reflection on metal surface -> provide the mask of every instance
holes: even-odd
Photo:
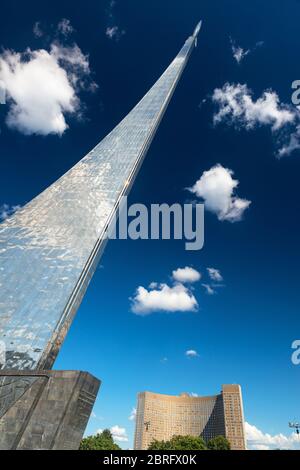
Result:
[[[153,87],[116,128],[67,173],[13,216],[0,225],[0,339],[6,343],[6,362],[0,368],[19,369],[51,368],[72,320],[77,310],[97,264],[105,243],[104,234],[116,210],[120,198],[128,193],[175,88],[195,42],[195,36],[190,36],[180,52]]]

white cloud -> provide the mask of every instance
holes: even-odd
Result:
[[[215,290],[208,284],[203,283],[202,285],[205,289],[207,294],[209,295],[213,295],[215,294]]]
[[[69,19],[64,18],[58,23],[57,30],[57,31],[66,37],[71,34],[74,30],[74,29]]]
[[[173,279],[181,283],[192,283],[198,281],[201,277],[201,273],[200,273],[196,270],[193,268],[187,266],[184,268],[177,268],[179,269],[173,271],[172,274]]]
[[[243,59],[248,55],[253,52],[259,47],[260,47],[265,43],[262,41],[257,42],[255,46],[251,49],[244,49],[240,46],[236,45],[235,41],[231,38],[230,37],[231,48],[233,56],[237,63],[240,64]]]
[[[128,440],[126,429],[117,425],[110,427],[110,431],[114,440],[116,441],[123,442],[127,442]],[[104,429],[100,428],[95,431],[95,435],[100,434],[104,431],[102,430]]]
[[[52,134],[62,135],[68,126],[65,119],[66,114],[73,114],[80,115],[80,101],[77,93],[90,73],[88,58],[83,54],[78,46],[66,47],[56,44],[52,44],[49,52],[43,49],[33,51],[29,49],[22,54],[6,50],[0,56],[0,80],[4,83],[8,97],[9,110],[6,120],[8,126],[28,135],[33,134],[47,135]]]
[[[287,156],[288,156],[293,152],[300,149],[300,126],[299,124],[296,128],[295,132],[291,133],[289,137],[289,141],[280,148],[277,155],[279,159],[280,158]]]
[[[279,98],[276,92],[269,90],[264,91],[261,97],[256,100],[253,99],[253,92],[248,88],[246,84],[231,84],[227,83],[221,88],[216,88],[213,93],[212,101],[219,107],[213,118],[215,124],[223,122],[250,130],[258,126],[270,126],[277,147],[281,146],[277,152],[277,157],[281,158],[289,155],[296,150],[300,150],[300,109],[280,102]],[[283,139],[287,142],[282,143]]]
[[[66,38],[75,31],[69,19],[64,18],[60,20],[58,24],[57,23],[56,33],[61,35],[65,38]],[[33,31],[34,35],[36,38],[40,38],[45,35],[43,30],[42,30],[40,21],[36,21],[33,27]]]
[[[133,407],[128,419],[131,421],[134,421],[136,419],[136,415],[137,411],[135,407]]]
[[[189,289],[182,284],[177,284],[171,287],[166,284],[161,284],[157,287],[149,290],[141,286],[138,287],[135,296],[132,300],[132,311],[138,315],[146,315],[156,311],[175,312],[195,311],[199,307],[196,299]]]
[[[71,47],[65,46],[60,45],[62,44],[56,43],[51,44],[51,55],[55,58],[57,62],[61,60],[73,66],[77,67],[81,70],[86,73],[90,73],[88,56],[84,55],[80,49],[76,44]]]
[[[160,285],[156,282],[152,282],[149,284],[149,288],[152,289],[154,289],[158,287]]]
[[[209,277],[214,281],[218,282],[222,282],[223,280],[223,278],[220,272],[221,271],[215,268],[209,267],[207,269]]]
[[[121,427],[117,425],[116,425],[112,427],[111,428],[110,430],[114,440],[117,441],[122,442],[126,442],[128,441],[128,437],[126,431],[126,429]]]
[[[237,63],[240,64],[243,59],[250,53],[250,49],[246,50],[241,47],[236,45],[232,39],[231,41],[231,48],[233,56]]]
[[[6,92],[4,83],[0,80],[0,104],[6,104]]]
[[[95,82],[91,81],[90,76],[91,73],[89,64],[89,60],[88,56],[83,54],[80,48],[75,44],[71,47],[65,47],[58,43],[53,43],[51,46],[51,53],[58,63],[62,67],[67,71],[68,78],[75,90],[86,89],[92,92],[96,90],[98,86]]]
[[[106,30],[106,35],[109,39],[118,41],[125,33],[125,31],[120,29],[119,27],[115,25],[116,26],[107,27]]]
[[[44,33],[43,32],[41,28],[40,23],[38,20],[34,25],[33,28],[33,32],[35,37],[39,38],[43,36]]]
[[[236,61],[239,63],[250,53],[250,50],[245,50],[238,46],[239,47],[232,46],[232,49],[233,55]]]
[[[248,448],[252,450],[270,450],[278,448],[281,449],[300,449],[300,444],[299,439],[296,433],[293,433],[288,436],[281,434],[272,435],[261,431],[255,426],[245,422],[245,428],[247,443]]]
[[[12,215],[22,207],[19,205],[10,205],[5,203],[1,205],[0,206],[0,222],[5,220]]]
[[[197,393],[191,392],[190,395],[192,397],[198,397],[199,395]]]
[[[260,98],[255,101],[252,96],[252,91],[244,84],[232,84],[226,83],[222,88],[218,88],[214,90],[212,98],[213,102],[219,106],[219,110],[214,116],[214,123],[216,124],[225,120],[238,125],[243,126],[247,129],[251,129],[258,125],[270,125],[273,131],[280,129],[285,125],[294,122],[296,114],[292,107],[280,103],[278,95],[271,90],[265,91]]]
[[[239,181],[232,178],[233,171],[229,169],[225,168],[221,165],[217,164],[209,170],[204,172],[200,178],[189,191],[204,199],[206,209],[213,213],[215,213],[220,221],[226,220],[232,222],[241,221],[244,212],[250,205],[251,201],[237,197],[235,194],[235,190],[239,183]]]
[[[109,17],[109,19],[107,27],[105,33],[108,38],[112,40],[119,41],[124,34],[126,34],[125,30],[120,29],[120,27],[116,24],[117,22],[116,20],[114,11],[117,4],[116,0],[111,0],[109,4],[109,7],[107,12]]]
[[[186,356],[190,358],[194,357],[198,357],[199,356],[196,350],[187,350],[185,353]]]

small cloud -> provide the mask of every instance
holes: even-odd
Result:
[[[115,25],[116,26],[108,27],[107,26],[106,31],[105,33],[108,38],[112,40],[119,41],[124,34],[125,34],[125,31],[120,29],[119,27]]]
[[[6,91],[4,82],[0,80],[0,104],[6,104]]]
[[[207,98],[203,98],[205,99],[202,99],[198,106],[199,109],[201,109],[207,101]]]
[[[245,210],[249,207],[251,201],[237,197],[235,193],[236,187],[240,184],[238,180],[233,179],[233,171],[229,169],[225,168],[221,165],[217,164],[208,171],[204,171],[199,180],[197,180],[193,187],[188,190],[204,200],[205,205],[205,209],[217,215],[218,219],[222,221],[236,222],[241,220]]]
[[[120,28],[117,24],[118,22],[115,17],[115,8],[117,4],[118,3],[114,0],[110,0],[107,12],[108,18],[106,32],[105,30],[106,35],[110,40],[114,40],[117,42],[126,34],[125,30],[121,29]]]
[[[66,37],[73,33],[74,31],[74,29],[69,19],[64,18],[58,23],[57,28],[57,32],[61,34],[65,37]]]
[[[198,306],[197,300],[189,289],[180,283],[170,287],[166,284],[161,284],[156,288],[149,290],[141,286],[139,286],[133,299],[132,300],[132,310],[135,314],[144,316],[158,311],[162,311],[170,313],[173,312],[184,312],[197,310]]]
[[[202,285],[205,289],[207,294],[209,295],[213,295],[215,294],[215,290],[208,284],[204,284],[204,282]]]
[[[1,205],[0,206],[0,222],[4,221],[5,220],[19,210],[22,207],[19,205],[10,205],[5,203]]]
[[[163,357],[160,361],[161,363],[165,363],[168,362],[168,358],[167,357]]]
[[[200,272],[191,267],[186,266],[185,268],[177,268],[179,269],[173,271],[172,274],[173,279],[178,282],[185,283],[192,283],[196,282],[200,280],[201,276]]]
[[[289,141],[285,144],[278,150],[277,157],[280,158],[288,156],[295,151],[300,149],[300,125],[298,125],[295,130],[295,131],[291,133],[289,137]]]
[[[155,289],[160,285],[156,282],[152,282],[149,284],[149,288],[151,289]]]
[[[128,440],[126,429],[117,425],[110,427],[110,431],[114,440],[116,441],[123,442],[127,442]],[[100,428],[95,431],[94,435],[100,434],[105,430],[101,428]]]
[[[114,9],[117,3],[116,0],[110,0],[109,3],[107,11],[109,18],[113,19],[114,17]]]
[[[231,48],[233,56],[237,63],[240,64],[243,59],[250,53],[250,49],[246,50],[241,47],[236,45],[234,41],[231,38],[230,40],[231,44]]]
[[[115,441],[123,442],[127,442],[128,441],[128,437],[126,431],[126,429],[117,425],[114,426],[110,429],[112,436]]]
[[[236,45],[235,41],[231,38],[230,37],[231,48],[233,56],[237,63],[240,64],[245,57],[256,50],[257,48],[262,46],[265,43],[262,41],[257,42],[255,46],[251,49],[244,49],[240,46]]]
[[[233,55],[236,61],[239,63],[241,62],[243,58],[247,56],[250,52],[250,50],[245,50],[240,47],[233,47]]]
[[[192,392],[189,394],[191,397],[198,397],[200,396],[196,393]]]
[[[33,28],[33,32],[35,37],[38,38],[42,37],[44,33],[41,28],[40,23],[38,20],[34,25]]]
[[[210,267],[207,268],[207,269],[209,277],[214,281],[218,282],[222,282],[223,280],[223,278],[221,274],[219,269],[214,268]]]
[[[137,411],[135,407],[133,408],[132,409],[132,410],[128,418],[130,421],[134,421],[136,419],[136,415]]]
[[[190,358],[198,357],[199,356],[196,350],[187,350],[185,353],[186,356]]]

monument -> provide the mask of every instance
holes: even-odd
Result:
[[[71,169],[43,192],[0,225],[0,381],[0,449],[74,449],[78,448],[95,400],[100,383],[96,378],[85,372],[51,370],[61,346],[101,256],[107,239],[106,235],[117,211],[121,198],[128,194],[196,42],[201,25],[199,23],[178,54],[163,74],[137,105],[105,138]]]

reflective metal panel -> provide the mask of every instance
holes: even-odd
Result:
[[[104,244],[103,236],[116,209],[121,196],[127,193],[141,164],[186,63],[195,41],[194,35],[187,40],[177,56],[152,88],[116,128],[67,173],[13,216],[0,225],[0,340],[6,343],[6,361],[0,368],[21,369],[51,368],[97,264]]]

